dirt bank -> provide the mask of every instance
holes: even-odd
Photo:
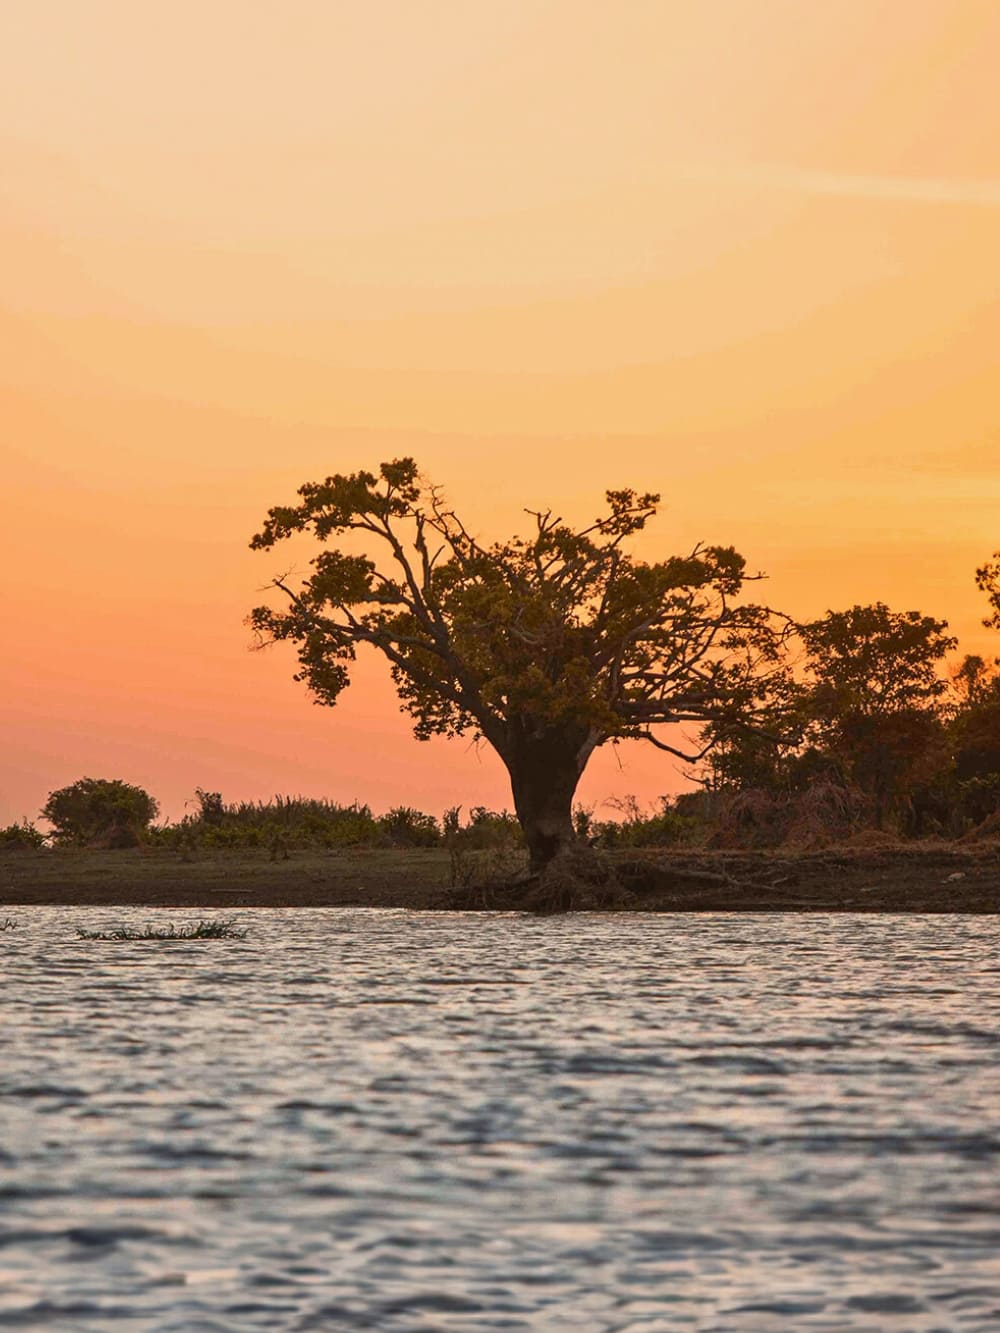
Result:
[[[624,860],[617,868],[618,876],[630,894],[634,910],[683,911],[832,911],[997,913],[1000,909],[1000,843],[988,847],[968,848],[916,845],[879,849],[843,849],[793,854],[759,853],[690,855]]]
[[[449,889],[449,860],[441,850],[294,852],[288,860],[270,861],[265,853],[223,853],[189,861],[164,852],[60,852],[10,853],[0,858],[0,908],[42,904],[66,906],[104,905],[220,909],[251,907],[340,906],[535,910],[540,905],[531,883],[508,889]],[[994,913],[1000,911],[1000,841],[971,844],[920,843],[793,853],[679,851],[619,854],[611,860],[617,882],[613,892],[591,891],[559,905],[650,911],[820,911]]]

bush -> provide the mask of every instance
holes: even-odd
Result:
[[[776,848],[782,846],[816,848],[844,841],[871,823],[871,801],[860,789],[832,782],[819,782],[801,792],[780,792],[752,789],[740,791],[726,798],[709,845],[720,848],[745,849]]]
[[[218,825],[223,822],[225,814],[225,808],[221,792],[210,792],[196,786],[195,795],[199,807],[198,818],[206,825]]]
[[[198,813],[188,815],[177,824],[155,831],[154,838],[161,845],[187,853],[199,848],[225,850],[279,849],[283,855],[290,849],[375,846],[386,837],[368,806],[355,803],[346,807],[326,800],[278,795],[269,801],[225,803],[218,792],[207,792],[199,788],[196,792]],[[434,824],[433,818],[413,811],[414,827],[422,819]]]
[[[524,844],[521,826],[515,815],[507,810],[493,811],[485,807],[472,807],[469,812],[469,822],[461,832],[467,847],[477,850],[522,848]]]
[[[449,854],[452,887],[509,878],[522,859],[517,855],[524,846],[522,830],[515,816],[506,811],[495,812],[483,807],[472,807],[467,825],[461,825],[461,806],[445,811],[442,822],[444,844]]]
[[[40,815],[53,825],[55,842],[65,845],[111,848],[134,847],[142,841],[158,811],[158,802],[143,789],[118,780],[84,778],[69,786],[51,792]]]
[[[0,829],[0,851],[38,850],[45,846],[46,836],[25,818],[19,823],[13,823],[6,827]]]
[[[434,817],[409,807],[395,807],[376,821],[379,830],[395,847],[433,847],[441,842],[441,831]]]
[[[699,826],[699,820],[678,812],[670,798],[661,796],[659,806],[650,813],[644,813],[634,797],[630,797],[614,804],[626,817],[620,821],[589,822],[589,836],[603,848],[652,848],[672,846],[692,841]]]

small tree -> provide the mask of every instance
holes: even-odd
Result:
[[[1000,673],[997,669],[1000,664],[1000,659],[995,659],[991,664],[978,654],[966,654],[952,674],[952,685],[954,696],[954,711],[957,715],[988,702],[1000,703]]]
[[[815,682],[812,692],[812,715],[835,726],[841,717],[860,713],[868,717],[884,716],[904,710],[931,706],[949,688],[938,672],[941,661],[958,641],[945,633],[948,622],[914,612],[894,613],[882,602],[866,606],[857,605],[843,612],[830,611],[821,619],[802,625],[800,630],[808,655],[808,664]]]
[[[208,791],[199,787],[195,787],[195,797],[198,804],[198,819],[207,826],[219,826],[225,821],[226,808],[221,793],[216,791]]]
[[[157,801],[141,788],[118,780],[84,778],[71,785],[50,793],[40,815],[54,826],[54,840],[62,845],[120,847],[135,846],[159,812]]]
[[[854,781],[874,798],[876,823],[880,828],[892,801],[913,781],[926,777],[937,762],[944,762],[943,728],[939,715],[939,703],[949,686],[938,674],[941,661],[958,641],[946,633],[947,623],[916,612],[896,613],[880,602],[867,606],[857,605],[843,612],[829,612],[823,618],[800,627],[813,680],[808,705],[813,737],[821,747],[842,760]]]
[[[249,618],[263,642],[288,640],[297,644],[301,679],[321,704],[334,704],[347,683],[358,645],[372,645],[388,660],[399,697],[419,739],[472,733],[485,739],[505,763],[533,869],[541,868],[573,840],[571,805],[580,777],[594,749],[617,738],[638,738],[684,760],[701,757],[660,727],[670,723],[713,724],[710,740],[754,725],[771,677],[782,672],[783,627],[765,607],[737,604],[747,577],[744,560],[732,547],[704,546],[655,564],[635,560],[625,545],[655,514],[659,496],[627,490],[607,492],[607,513],[576,530],[548,511],[535,512],[532,535],[486,545],[472,535],[436,489],[422,481],[412,458],[383,463],[378,473],[338,475],[299,488],[300,504],[272,509],[250,546],[263,550],[296,533],[310,532],[322,543],[333,537],[362,538],[358,552],[327,547],[314,558],[312,575],[296,588],[283,576],[273,581],[286,600],[285,610],[258,607]]]
[[[950,723],[955,762],[955,772],[959,781],[990,779],[1000,782],[1000,673],[997,669],[998,663],[988,663],[979,655],[967,655],[953,675],[956,700]]]

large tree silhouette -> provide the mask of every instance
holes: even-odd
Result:
[[[786,623],[763,607],[737,602],[747,577],[744,559],[731,547],[697,545],[689,554],[647,564],[627,552],[627,543],[655,514],[659,496],[626,489],[606,492],[607,512],[583,528],[573,529],[550,511],[532,511],[531,535],[485,545],[467,529],[437,488],[423,481],[412,458],[382,464],[378,472],[337,475],[300,487],[298,505],[273,508],[250,546],[261,550],[297,533],[310,533],[322,543],[309,576],[296,586],[288,575],[272,580],[285,599],[281,610],[261,605],[249,617],[262,642],[289,640],[297,645],[301,679],[320,703],[334,704],[348,681],[357,646],[368,644],[387,658],[403,708],[413,717],[416,736],[477,734],[491,745],[505,764],[533,869],[540,869],[573,840],[571,805],[581,775],[594,749],[616,738],[638,738],[682,759],[695,760],[722,737],[774,722],[774,686],[786,677],[781,653]],[[692,724],[703,739],[691,747],[671,724]]]

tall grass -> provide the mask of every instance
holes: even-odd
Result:
[[[440,839],[440,831],[434,818],[402,807],[377,818],[368,805],[356,802],[346,805],[323,799],[277,795],[270,800],[224,803],[218,793],[196,792],[199,808],[176,823],[154,831],[153,842],[174,848],[237,849],[269,848],[280,855],[296,848],[342,848],[362,846],[434,846]]]
[[[330,800],[280,794],[267,801],[224,802],[219,793],[196,789],[197,807],[177,823],[153,829],[149,838],[154,845],[185,851],[220,849],[262,849],[282,857],[297,849],[386,848],[430,848],[453,844],[456,832],[464,849],[477,850],[522,846],[520,825],[511,813],[473,806],[464,825],[458,809],[449,812],[440,823],[434,816],[410,806],[397,806],[377,816],[366,803],[341,804]]]

